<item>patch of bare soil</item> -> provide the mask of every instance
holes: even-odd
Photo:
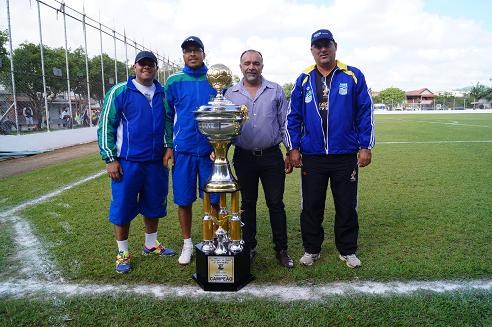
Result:
[[[98,152],[97,141],[85,144],[77,145],[39,154],[35,155],[18,158],[16,158],[0,161],[0,178],[3,178],[16,175],[49,165],[80,157],[85,155]]]

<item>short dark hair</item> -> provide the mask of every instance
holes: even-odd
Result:
[[[249,52],[254,52],[258,54],[261,58],[263,61],[263,58],[261,52],[258,51],[253,49],[248,49],[250,50],[246,50],[241,54],[240,59],[240,63],[242,59],[242,58],[244,55],[245,54]]]

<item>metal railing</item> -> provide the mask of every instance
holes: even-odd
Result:
[[[153,50],[127,37],[126,30],[120,32],[87,15],[84,8],[80,11],[66,5],[64,1],[52,0],[0,0],[0,78],[0,134],[18,134],[36,130],[48,131],[60,128],[75,128],[81,126],[93,126],[97,123],[104,95],[112,86],[127,79],[133,62],[129,60],[129,51],[134,51],[135,55],[142,50]],[[156,77],[163,85],[168,76],[180,69],[179,65],[153,49],[159,61],[159,69]],[[15,30],[26,30],[31,30],[27,39],[15,47]],[[53,37],[53,33],[60,33],[57,37]],[[51,39],[46,42],[45,37]]]

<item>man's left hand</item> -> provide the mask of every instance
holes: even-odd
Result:
[[[284,168],[285,174],[290,174],[293,170],[293,166],[290,161],[289,157],[287,156],[284,161]]]
[[[369,149],[360,149],[358,153],[358,166],[360,167],[364,167],[368,166],[371,162],[372,156],[371,150]]]
[[[165,168],[169,168],[169,162],[170,160],[172,164],[174,159],[173,156],[173,149],[171,148],[166,148],[165,153],[163,157],[163,164]]]

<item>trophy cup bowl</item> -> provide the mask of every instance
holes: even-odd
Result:
[[[240,134],[241,127],[247,117],[247,107],[236,105],[224,98],[222,91],[232,83],[232,72],[224,65],[218,64],[210,67],[207,73],[207,78],[212,87],[217,91],[217,96],[206,105],[202,105],[195,113],[199,131],[206,136],[214,149],[215,157],[212,174],[205,185],[204,192],[234,192],[239,190],[238,183],[231,173],[229,163],[227,157],[227,152],[234,137]]]

